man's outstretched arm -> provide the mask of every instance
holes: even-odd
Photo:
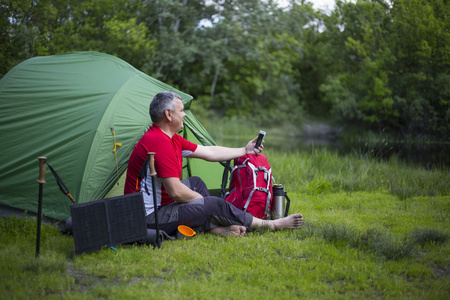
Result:
[[[221,161],[225,161],[237,158],[246,154],[258,154],[254,150],[256,143],[257,138],[252,139],[254,140],[249,141],[245,147],[239,148],[233,148],[218,146],[208,146],[198,145],[198,146],[195,152],[188,156],[190,158],[200,158],[209,161],[216,162]],[[264,146],[259,147],[260,153]]]

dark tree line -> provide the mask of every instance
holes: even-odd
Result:
[[[445,0],[358,0],[355,4],[338,0],[333,11],[327,14],[316,10],[307,1],[291,0],[288,8],[282,9],[272,0],[70,0],[13,1],[0,0],[0,76],[4,76],[15,65],[30,57],[77,51],[91,50],[108,53],[123,59],[142,71],[194,96],[197,101],[196,109],[225,116],[239,115],[249,117],[256,113],[272,124],[279,124],[286,121],[298,123],[307,115],[378,131],[382,129],[408,136],[448,136],[450,113],[450,40],[449,23],[450,2]]]

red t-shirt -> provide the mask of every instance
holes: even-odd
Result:
[[[131,155],[129,160],[126,180],[124,192],[126,194],[132,193],[136,191],[136,183],[140,170],[146,159],[148,152],[155,152],[155,168],[158,178],[177,177],[181,180],[182,166],[182,162],[183,156],[187,156],[191,154],[197,149],[197,145],[176,134],[171,138],[163,132],[155,123],[144,135],[135,147]],[[161,206],[173,202],[162,185],[155,188],[161,188]]]

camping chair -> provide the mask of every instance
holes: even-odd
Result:
[[[231,160],[229,160],[221,164],[224,166],[223,176],[222,174],[222,182],[220,192],[220,196],[223,200],[225,198],[226,194],[227,187],[229,174],[230,174],[232,169],[231,166]]]

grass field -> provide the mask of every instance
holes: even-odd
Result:
[[[449,170],[440,168],[428,170],[402,163],[395,157],[388,161],[381,161],[357,154],[345,156],[319,149],[306,153],[293,152],[285,153],[272,152],[266,148],[277,182],[283,183],[291,200],[291,212],[302,212],[306,221],[301,229],[272,232],[259,231],[249,233],[243,238],[224,238],[207,234],[200,234],[190,240],[165,241],[160,249],[139,245],[124,245],[83,255],[75,255],[73,238],[60,233],[56,227],[46,224],[42,228],[40,257],[35,259],[36,218],[0,218],[0,293],[3,299],[98,299],[287,299],[298,298],[321,299],[448,299],[450,295],[450,230],[449,221],[450,203]]]

